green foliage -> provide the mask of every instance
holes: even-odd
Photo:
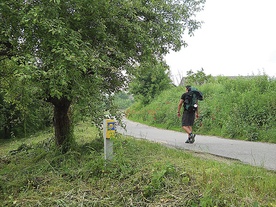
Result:
[[[23,137],[28,134],[33,133],[39,130],[42,130],[50,126],[52,122],[52,117],[51,113],[52,107],[36,97],[37,92],[37,88],[33,87],[30,83],[22,79],[22,77],[14,76],[13,72],[18,69],[18,65],[14,64],[13,61],[7,60],[2,60],[0,70],[1,75],[0,80],[0,138]]]
[[[49,138],[49,133],[23,140],[10,140],[0,146],[0,201],[3,206],[137,206],[240,206],[249,207],[254,206],[275,207],[275,193],[276,177],[274,172],[223,159],[212,160],[203,154],[194,154],[166,147],[156,143],[119,136],[113,140],[114,152],[114,157],[112,161],[106,162],[103,155],[103,140],[95,136],[97,130],[86,123],[79,123],[75,131],[75,135],[78,139],[75,148],[64,154],[54,150],[53,139]],[[13,151],[12,155],[9,151]]]
[[[276,143],[275,134],[276,118],[276,81],[265,76],[256,76],[256,77],[229,79],[231,78],[220,77],[210,82],[196,86],[199,90],[203,92],[204,97],[204,101],[199,102],[199,109],[200,117],[197,119],[193,128],[196,133],[215,135],[224,137],[254,141],[263,141]],[[127,112],[128,118],[152,125],[170,129],[176,129],[181,130],[181,122],[176,115],[178,102],[181,96],[185,91],[184,87],[178,87],[166,91],[162,93],[149,105],[145,107],[137,104],[133,105]]]
[[[169,77],[169,72],[168,74],[169,69],[167,65],[163,62],[162,61],[160,62],[156,60],[155,59],[152,63],[150,62],[146,62],[141,64],[137,69],[135,76],[132,81],[130,85],[130,91],[134,96],[135,99],[140,101],[145,105],[149,104],[151,101],[163,91],[171,87],[172,85],[171,80]]]

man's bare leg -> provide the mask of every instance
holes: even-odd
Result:
[[[186,143],[193,143],[195,140],[194,141],[195,135],[192,134],[192,126],[183,126],[182,128],[185,130],[188,135],[188,141],[187,139]]]
[[[192,133],[192,127],[190,126],[183,126],[182,128],[185,130],[188,135]]]

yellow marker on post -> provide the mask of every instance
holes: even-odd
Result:
[[[109,139],[115,136],[115,121],[111,119],[106,119],[106,127],[107,125],[106,132],[106,138]]]

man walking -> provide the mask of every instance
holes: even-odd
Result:
[[[182,105],[184,106],[184,109],[182,117],[182,127],[186,132],[188,134],[188,138],[186,142],[184,143],[194,143],[196,135],[192,132],[192,127],[194,123],[195,117],[198,118],[199,114],[198,113],[198,109],[197,102],[191,106],[190,107],[186,107],[191,103],[191,97],[189,94],[190,90],[191,92],[191,87],[192,86],[188,85],[186,87],[186,92],[183,94],[182,95],[178,105],[178,109],[177,116],[180,117],[181,115],[180,113]]]

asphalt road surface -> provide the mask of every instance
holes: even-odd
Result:
[[[144,139],[156,142],[175,147],[181,149],[207,153],[228,158],[239,160],[244,163],[265,168],[269,170],[273,170],[276,171],[276,144],[272,144],[228,139],[212,136],[208,136],[196,135],[195,139],[195,143],[191,144],[184,143],[187,139],[187,134],[183,132],[177,132],[169,130],[165,130],[152,127],[124,119],[123,121],[126,126],[125,131],[122,127],[117,127],[117,131],[119,133],[137,138]]]

